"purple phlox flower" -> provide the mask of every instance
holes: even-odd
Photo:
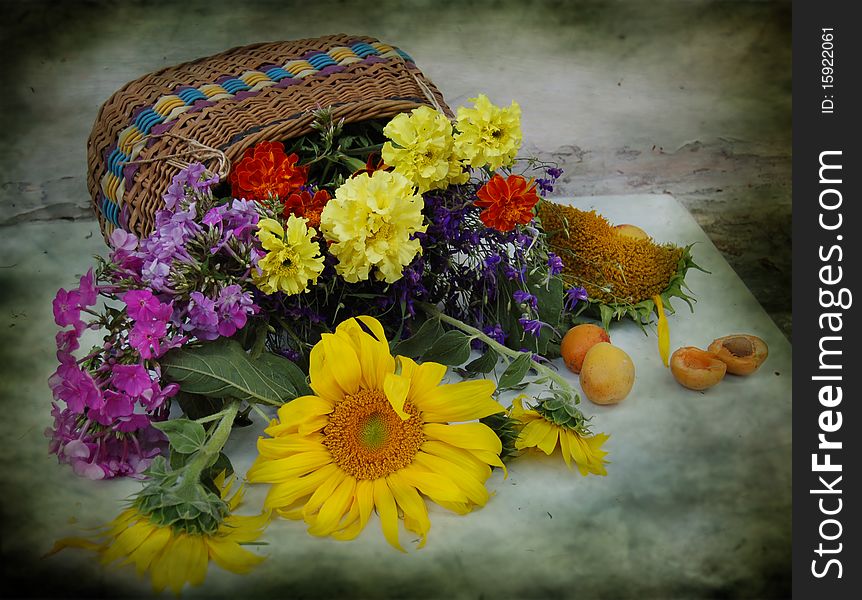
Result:
[[[548,195],[554,192],[554,182],[552,179],[538,178],[536,181],[540,194],[544,195]]]
[[[519,324],[523,327],[524,331],[531,334],[536,337],[540,335],[542,328],[547,325],[541,321],[523,317],[518,320]]]
[[[56,324],[61,327],[72,326],[79,331],[84,329],[84,322],[80,319],[81,301],[81,294],[76,290],[68,291],[60,287],[53,301],[53,311]]]
[[[152,411],[161,407],[166,399],[174,396],[180,391],[180,387],[177,383],[172,383],[162,388],[157,381],[152,381],[150,387],[143,392],[139,398],[140,403],[148,410]]]
[[[226,205],[219,205],[210,209],[202,219],[202,223],[210,226],[214,226],[222,223],[224,214],[228,211]]]
[[[507,337],[500,324],[495,324],[491,326],[486,326],[482,329],[483,333],[484,333],[497,342],[501,344],[504,344]]]
[[[549,252],[547,264],[549,268],[550,275],[553,276],[559,275],[562,271],[564,266],[561,258],[552,252]]]
[[[573,311],[579,301],[584,301],[588,299],[587,291],[582,287],[573,287],[566,290],[564,305],[567,311]]]
[[[198,162],[190,164],[187,168],[180,172],[180,174],[185,174],[187,183],[194,191],[199,192],[207,191],[211,186],[217,184],[219,180],[218,174],[210,174],[202,163]]]
[[[77,475],[93,479],[102,479],[120,476],[139,476],[149,465],[152,459],[166,448],[165,436],[152,427],[150,415],[132,414],[120,417],[107,429],[91,429],[89,419],[82,421],[79,416],[68,409],[61,410],[55,403],[52,410],[55,425],[44,432],[49,439],[49,450],[58,457],[60,463],[70,464]]]
[[[555,167],[548,167],[545,171],[551,178],[555,180],[560,178],[564,172],[563,169]]]
[[[184,178],[179,175],[173,177],[172,181],[168,188],[167,192],[162,196],[164,201],[166,211],[173,212],[180,203],[185,199],[186,193]]]
[[[87,307],[95,305],[97,301],[98,293],[97,287],[95,286],[94,273],[92,267],[85,275],[80,278],[78,291],[80,304],[81,307]]]
[[[231,336],[246,325],[248,315],[257,313],[259,309],[254,303],[250,292],[243,292],[240,285],[234,284],[225,287],[220,292],[216,303],[217,307],[218,321],[217,331],[219,335],[227,337]]]
[[[125,293],[122,299],[126,304],[129,317],[135,321],[147,321],[155,319],[161,303],[152,293],[148,288],[141,290],[131,290]]]
[[[530,306],[532,309],[536,309],[538,304],[537,299],[535,296],[523,290],[518,289],[513,294],[513,298],[517,304],[524,304]]]
[[[75,363],[76,361],[72,353],[79,348],[79,332],[74,329],[70,330],[64,330],[56,333],[57,359],[62,363]]]
[[[49,380],[49,385],[52,390],[55,399],[64,401],[71,411],[77,414],[83,413],[85,408],[98,409],[102,407],[105,402],[101,392],[89,372],[81,369],[74,363],[62,363]]]
[[[128,339],[130,345],[145,359],[157,358],[163,354],[165,350],[162,349],[162,341],[166,334],[167,327],[165,322],[154,319],[147,321],[137,321],[130,331]]]
[[[138,240],[135,234],[126,231],[118,228],[113,231],[110,237],[110,241],[111,245],[115,251],[134,252],[137,248],[138,244]]]
[[[200,292],[196,291],[190,294],[190,301],[188,305],[188,322],[183,325],[183,330],[188,331],[199,339],[212,340],[218,338],[218,333],[219,317],[215,308],[215,301]]]
[[[170,267],[169,265],[159,261],[159,259],[155,259],[144,264],[141,270],[142,280],[154,289],[163,291],[167,291],[166,281],[170,273]]]
[[[109,426],[118,418],[125,417],[133,414],[135,401],[131,396],[125,393],[114,390],[106,390],[104,395],[105,399],[105,405],[98,411],[90,411],[88,415],[102,425]]]
[[[131,365],[115,365],[112,370],[111,382],[115,388],[125,393],[134,398],[139,396],[146,390],[150,389],[152,381],[148,372],[141,364],[133,364]]]

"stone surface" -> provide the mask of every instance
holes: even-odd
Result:
[[[0,27],[6,56],[2,69],[5,92],[0,113],[0,200],[4,209],[0,224],[12,225],[30,220],[91,219],[86,184],[86,139],[101,103],[119,86],[149,71],[251,42],[312,36],[341,31],[373,35],[406,49],[440,88],[454,107],[483,91],[499,104],[515,99],[522,105],[526,149],[557,160],[567,173],[558,195],[670,193],[682,201],[787,336],[791,337],[790,266],[791,49],[789,1],[658,1],[498,2],[416,1],[404,4],[389,0],[367,3],[190,0],[185,2],[11,2],[3,0],[4,19]]]
[[[791,346],[689,214],[668,195],[585,197],[575,203],[579,208],[596,209],[613,219],[636,218],[654,238],[678,244],[696,242],[698,262],[713,274],[691,272],[687,280],[698,301],[693,315],[681,301],[670,320],[671,350],[683,345],[705,346],[717,336],[743,331],[760,336],[769,344],[769,359],[750,377],[729,377],[707,392],[693,392],[678,385],[659,360],[654,332],[645,335],[628,320],[611,327],[611,341],[631,355],[638,375],[631,395],[617,406],[581,405],[598,431],[610,432],[608,477],[585,477],[567,471],[559,455],[525,456],[511,464],[508,479],[496,472],[487,485],[494,493],[487,506],[464,518],[431,506],[432,527],[427,546],[417,551],[410,535],[402,535],[408,556],[388,548],[375,515],[358,539],[348,543],[308,536],[302,523],[277,519],[265,532],[268,545],[258,550],[271,557],[250,576],[237,577],[212,568],[204,587],[185,590],[188,597],[534,598],[705,597],[784,598],[790,595],[791,523]],[[81,535],[116,514],[125,498],[140,488],[134,480],[94,482],[77,477],[48,454],[42,432],[50,423],[46,379],[55,367],[50,295],[86,269],[101,243],[93,223],[26,222],[0,240],[0,251],[8,262],[0,272],[0,325],[7,339],[0,349],[0,392],[4,401],[0,438],[8,442],[0,459],[4,485],[2,546],[5,583],[13,588],[19,582],[37,596],[147,595],[149,583],[136,580],[130,571],[103,570],[84,551],[68,550],[50,558],[38,559],[59,536]],[[255,426],[233,432],[227,451],[240,474],[250,466],[262,425],[258,417]],[[253,512],[262,502],[267,486],[250,486],[245,510]],[[577,386],[577,379],[557,361],[562,373]]]

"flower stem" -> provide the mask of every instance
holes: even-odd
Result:
[[[509,348],[501,344],[478,329],[471,326],[440,311],[431,304],[423,303],[415,303],[426,313],[480,340],[498,353],[514,359],[519,358],[523,353]],[[537,371],[540,375],[545,376],[569,393],[576,403],[579,397],[576,391],[569,382],[552,369],[539,363],[531,358],[531,368]]]
[[[221,413],[221,418],[209,438],[196,454],[194,458],[187,464],[184,475],[183,483],[198,483],[203,470],[221,452],[229,437],[234,420],[239,410],[240,401],[231,401]]]

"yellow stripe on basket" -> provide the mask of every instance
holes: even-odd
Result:
[[[121,179],[109,171],[102,179],[101,186],[103,192],[107,198],[113,201],[117,202],[117,192],[121,183]]]
[[[205,84],[197,88],[211,100],[220,99],[223,97],[232,97],[227,90],[218,84]]]
[[[160,115],[165,116],[169,115],[176,107],[185,106],[185,102],[177,95],[167,95],[160,97],[153,107],[153,110]]]
[[[271,81],[269,77],[265,74],[259,71],[248,71],[242,74],[239,78],[246,83],[249,87],[253,87],[257,84],[263,81]]]
[[[128,156],[131,155],[134,145],[138,142],[142,141],[144,136],[133,124],[132,126],[128,127],[121,132],[118,137],[118,146],[121,151]]]
[[[382,53],[387,52],[394,50],[393,46],[380,42],[375,42],[370,45]]]
[[[338,62],[347,59],[353,58],[357,58],[357,55],[353,51],[353,50],[347,47],[336,47],[331,49],[327,52],[332,58]]]
[[[316,71],[312,65],[305,60],[296,60],[287,62],[283,68],[294,76],[298,76],[302,73],[309,70]]]
[[[184,104],[173,109],[164,119],[163,123],[169,122],[175,119],[181,114],[188,111],[192,107],[187,105],[184,102]]]

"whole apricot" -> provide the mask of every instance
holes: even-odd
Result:
[[[569,329],[561,341],[560,350],[563,360],[568,369],[575,373],[580,373],[585,356],[588,350],[598,342],[610,342],[610,337],[605,329],[595,324],[579,324]]]
[[[649,239],[649,235],[641,228],[631,224],[621,224],[614,227],[614,228],[618,234],[624,236],[636,239]]]
[[[707,349],[712,352],[723,362],[727,365],[727,372],[736,375],[749,375],[758,369],[768,356],[768,347],[764,340],[756,336],[744,334],[734,334],[714,340]]]
[[[705,390],[719,383],[724,377],[727,367],[715,354],[695,347],[688,346],[677,349],[672,355],[670,361],[671,371],[676,381],[685,387],[694,390]]]
[[[597,404],[615,404],[623,400],[632,389],[635,377],[635,368],[633,362],[626,352],[608,342],[599,342],[592,346],[587,352],[584,358],[580,373],[580,381],[581,387],[588,399]]]

